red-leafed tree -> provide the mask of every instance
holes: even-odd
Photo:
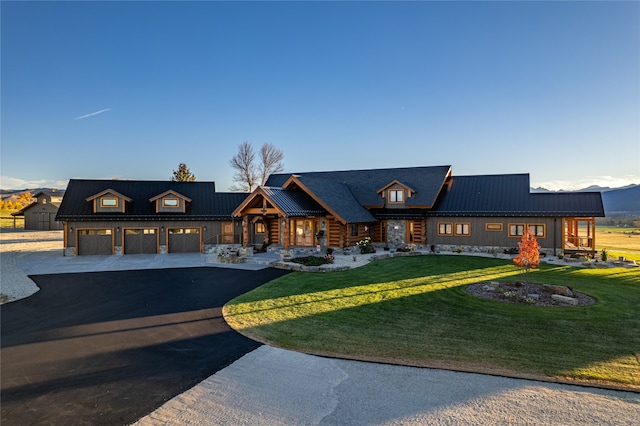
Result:
[[[540,247],[532,230],[529,229],[528,231],[524,233],[521,240],[518,244],[519,248],[519,254],[512,261],[522,270],[524,285],[528,284],[529,278],[529,272],[539,266],[539,249]]]

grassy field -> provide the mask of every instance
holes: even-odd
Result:
[[[14,220],[10,213],[13,213],[17,210],[12,210],[0,209],[0,228],[14,228]],[[16,220],[16,228],[24,228],[24,217],[17,217]]]
[[[292,273],[269,283],[228,303],[224,309],[225,318],[232,327],[253,339],[280,347],[308,353],[364,360],[502,374],[512,376],[640,390],[640,269],[588,269],[544,264],[531,275],[534,282],[566,285],[597,298],[597,304],[587,307],[540,307],[496,302],[474,297],[465,291],[465,285],[485,281],[515,281],[520,279],[519,271],[509,261],[468,256],[429,255],[382,260],[354,270],[326,273]]]
[[[596,227],[596,249],[600,252],[604,247],[614,259],[620,256],[635,260],[640,263],[640,228],[601,227]]]

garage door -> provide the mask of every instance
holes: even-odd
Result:
[[[113,229],[80,229],[78,232],[78,255],[113,255]]]
[[[154,228],[143,228],[139,229],[124,229],[124,254],[156,254],[158,245],[158,231]]]
[[[173,228],[168,230],[168,253],[177,253],[200,252],[200,228]]]

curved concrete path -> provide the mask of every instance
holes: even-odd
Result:
[[[640,398],[638,394],[432,369],[416,368],[324,358],[262,346],[189,390],[178,396],[135,424],[141,425],[312,425],[537,425],[637,425],[640,418]]]

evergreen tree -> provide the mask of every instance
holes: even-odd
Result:
[[[192,182],[196,180],[195,176],[188,168],[185,163],[180,163],[178,169],[179,170],[174,170],[171,179],[172,182]]]

